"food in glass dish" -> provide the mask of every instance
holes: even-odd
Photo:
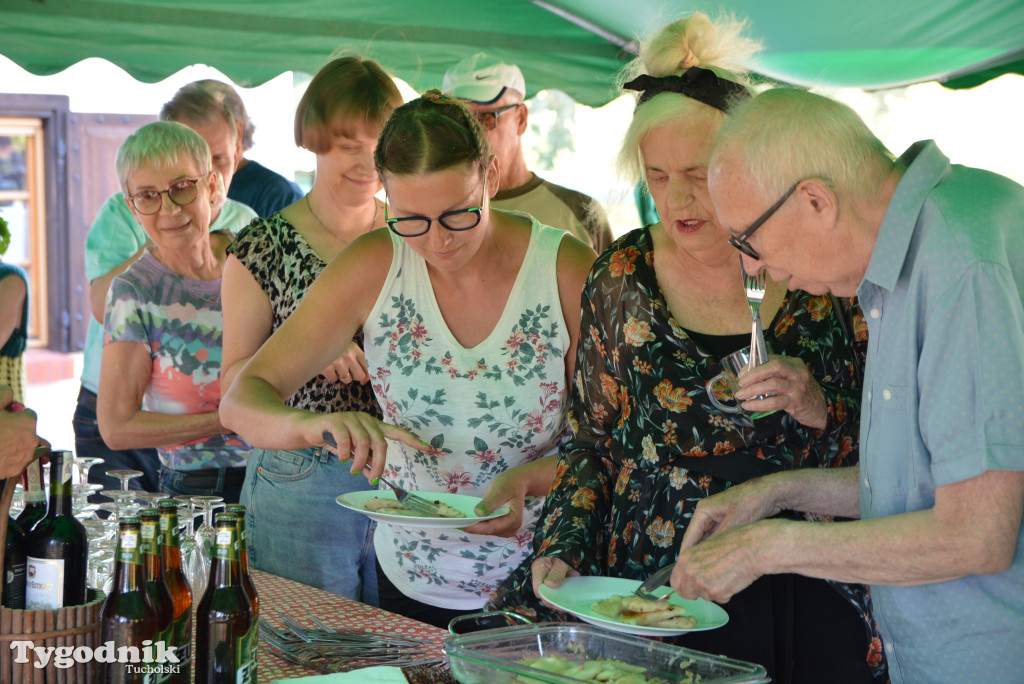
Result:
[[[438,510],[440,515],[432,515],[409,508],[395,499],[372,497],[364,502],[364,507],[367,511],[392,515],[401,515],[415,517],[463,518],[468,517],[456,509],[438,500],[430,501]]]
[[[613,595],[606,599],[595,601],[591,604],[592,609],[600,615],[625,624],[641,626],[681,629],[693,629],[698,625],[695,617],[686,615],[686,608],[668,603],[666,600],[650,601],[634,595]]]
[[[560,656],[547,656],[538,658],[532,658],[522,661],[522,664],[553,674],[586,682],[605,682],[613,684],[665,684],[665,680],[658,678],[649,678],[644,676],[645,668],[614,659],[600,658],[579,663]],[[525,684],[535,684],[538,680],[520,675],[516,681]]]

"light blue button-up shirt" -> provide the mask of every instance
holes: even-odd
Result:
[[[859,295],[870,332],[862,410],[860,503],[862,518],[869,519],[933,508],[937,487],[967,480],[990,470],[1024,470],[1024,188],[1001,176],[953,164],[929,141],[913,145],[900,160],[908,166],[887,209]],[[1003,573],[911,587],[871,586],[872,595],[893,682],[1024,682],[1024,530],[1012,566]]]

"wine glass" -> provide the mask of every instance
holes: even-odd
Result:
[[[212,513],[214,509],[222,507],[223,503],[223,497],[219,496],[205,495],[192,496],[192,503],[201,506],[203,515],[203,522],[195,534],[195,539],[203,548],[207,558],[211,557],[216,536],[216,532],[212,524]]]
[[[80,484],[84,484],[88,482],[88,474],[90,469],[95,465],[104,461],[104,459],[95,457],[83,457],[75,456],[73,462],[78,472],[78,481]]]
[[[145,508],[156,508],[156,502],[162,499],[168,498],[167,494],[160,492],[149,492],[138,490],[133,490],[134,498],[143,502]]]
[[[142,471],[129,469],[114,469],[106,471],[107,476],[115,477],[119,479],[121,483],[121,489],[125,491],[129,490],[129,480],[145,475]]]
[[[130,513],[132,509],[130,503],[134,498],[134,492],[125,489],[119,490],[103,490],[99,493],[114,500],[112,507],[114,514],[114,523],[118,522],[121,516]]]
[[[85,520],[91,518],[100,507],[98,504],[90,503],[87,498],[93,493],[101,490],[103,486],[98,483],[80,483],[73,485],[73,497],[72,501],[73,513],[78,520]]]
[[[201,597],[205,589],[207,580],[206,575],[206,566],[207,560],[203,554],[203,549],[196,541],[193,534],[193,523],[196,512],[190,497],[186,496],[174,496],[179,503],[179,520],[184,521],[182,525],[184,529],[180,541],[180,551],[186,576],[192,589],[193,597]]]

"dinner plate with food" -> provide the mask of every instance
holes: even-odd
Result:
[[[391,490],[366,490],[339,495],[336,500],[339,505],[367,516],[382,523],[419,528],[463,528],[481,521],[499,517],[509,512],[509,507],[505,506],[485,516],[477,516],[473,510],[480,502],[480,498],[466,495],[444,492],[433,492],[413,491],[409,493],[420,496],[439,508],[439,517],[428,516],[402,504]]]
[[[633,591],[641,585],[641,581],[612,577],[575,576],[565,578],[557,589],[541,584],[540,596],[554,606],[587,622],[616,632],[644,636],[669,636],[718,628],[726,624],[729,618],[727,613],[721,606],[703,599],[689,600],[674,594],[670,587],[663,586],[651,592],[661,600],[649,601],[634,595]]]

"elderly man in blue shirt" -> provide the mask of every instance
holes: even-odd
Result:
[[[1000,175],[951,164],[932,141],[917,143],[896,160],[849,107],[795,88],[767,91],[734,112],[723,125],[710,163],[709,191],[722,224],[728,229],[749,273],[766,269],[774,280],[789,280],[789,288],[859,297],[869,329],[859,467],[794,471],[751,481],[701,502],[686,533],[671,585],[680,595],[725,601],[762,574],[785,572],[871,585],[874,613],[882,633],[893,682],[1024,682],[1024,314],[1024,188]],[[742,374],[738,396],[749,410],[784,409],[785,394],[755,370]],[[770,518],[784,509],[860,519],[829,525]]]

